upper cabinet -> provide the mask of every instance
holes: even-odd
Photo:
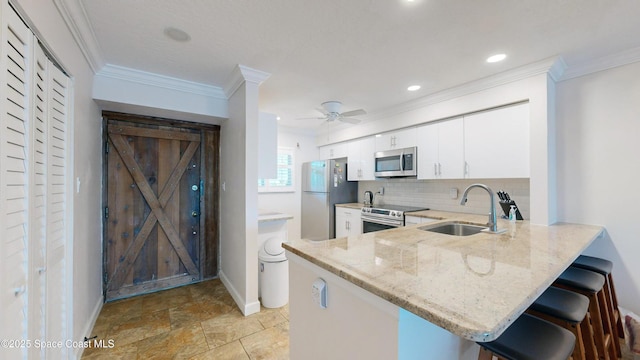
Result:
[[[351,141],[347,144],[348,170],[348,181],[375,180],[374,171],[374,163],[375,141],[374,137],[368,137]]]
[[[380,135],[320,147],[320,159],[348,157],[349,168],[348,181],[374,180],[374,152],[417,146],[418,179],[507,178],[528,178],[530,173],[529,140],[530,136],[529,103],[523,103],[485,111],[447,120],[429,123],[416,127],[389,132]]]
[[[418,179],[456,179],[463,178],[464,174],[464,141],[463,118],[455,118],[455,119],[424,125],[417,128],[418,164]]]
[[[417,140],[415,128],[404,129],[385,133],[375,136],[375,152],[395,149],[399,149],[416,146],[416,140]]]
[[[530,176],[529,165],[529,103],[524,103],[469,115],[464,117],[464,142],[465,178],[526,178]]]
[[[324,160],[329,159],[333,159],[347,157],[347,143],[338,143],[319,147],[320,155],[320,159]]]

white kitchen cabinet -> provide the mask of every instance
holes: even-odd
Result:
[[[409,128],[380,134],[375,136],[375,152],[395,149],[399,149],[416,146],[416,140],[417,140],[415,128]]]
[[[465,178],[529,178],[529,104],[525,103],[469,115],[464,117],[464,138]]]
[[[319,147],[320,155],[320,159],[324,160],[329,159],[333,159],[347,157],[347,143],[335,143],[337,144],[332,144]]]
[[[374,163],[375,141],[375,137],[368,137],[356,140],[347,143],[348,180],[352,181],[375,180],[374,171]]]
[[[424,224],[434,222],[439,220],[436,219],[418,216],[405,215],[405,226],[407,226],[419,224]]]
[[[416,132],[417,136],[418,156],[418,179],[459,179],[464,177],[464,140],[463,117],[425,125],[418,127]]]
[[[353,235],[358,235],[362,233],[361,214],[360,209],[347,208],[343,207],[336,207],[335,215],[336,217],[335,221],[336,231],[335,238],[343,237]]]

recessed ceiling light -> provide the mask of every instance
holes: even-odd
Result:
[[[280,118],[282,117],[278,116],[276,118],[278,121],[282,119]]]
[[[412,85],[407,88],[408,91],[416,91],[420,89],[422,87],[419,85]]]
[[[497,54],[490,56],[486,61],[490,63],[493,63],[501,61],[505,59],[506,58],[506,54]]]
[[[189,34],[182,30],[172,27],[168,27],[164,29],[164,34],[171,39],[180,42],[186,42],[190,40],[191,38]]]

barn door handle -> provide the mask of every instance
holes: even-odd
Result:
[[[193,216],[191,217],[197,217],[198,216],[198,212],[196,211],[192,211],[191,215]]]

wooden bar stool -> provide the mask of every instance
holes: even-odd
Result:
[[[558,287],[577,292],[586,296],[589,300],[589,315],[592,327],[594,340],[599,358],[610,360],[618,358],[615,348],[612,342],[617,339],[614,338],[607,308],[604,290],[605,279],[601,274],[591,271],[574,267],[568,267],[556,280],[553,285]]]
[[[481,347],[478,358],[480,360],[490,360],[494,355],[509,360],[537,360],[541,359],[550,360],[567,360],[573,351],[576,339],[574,335],[569,331],[552,323],[527,314],[523,314],[495,340],[490,342],[477,342]]]
[[[551,322],[564,328],[572,332],[576,336],[576,341],[572,356],[574,360],[597,359],[597,352],[587,316],[589,305],[589,299],[584,295],[574,292],[554,287],[548,287],[536,300],[529,308],[526,312],[535,316]]]
[[[605,292],[608,304],[612,324],[614,327],[616,338],[624,338],[624,330],[618,307],[618,302],[612,275],[613,264],[611,261],[595,257],[580,255],[571,266],[597,272],[605,276]],[[616,346],[619,355],[621,353],[620,348],[620,341],[616,339]]]

